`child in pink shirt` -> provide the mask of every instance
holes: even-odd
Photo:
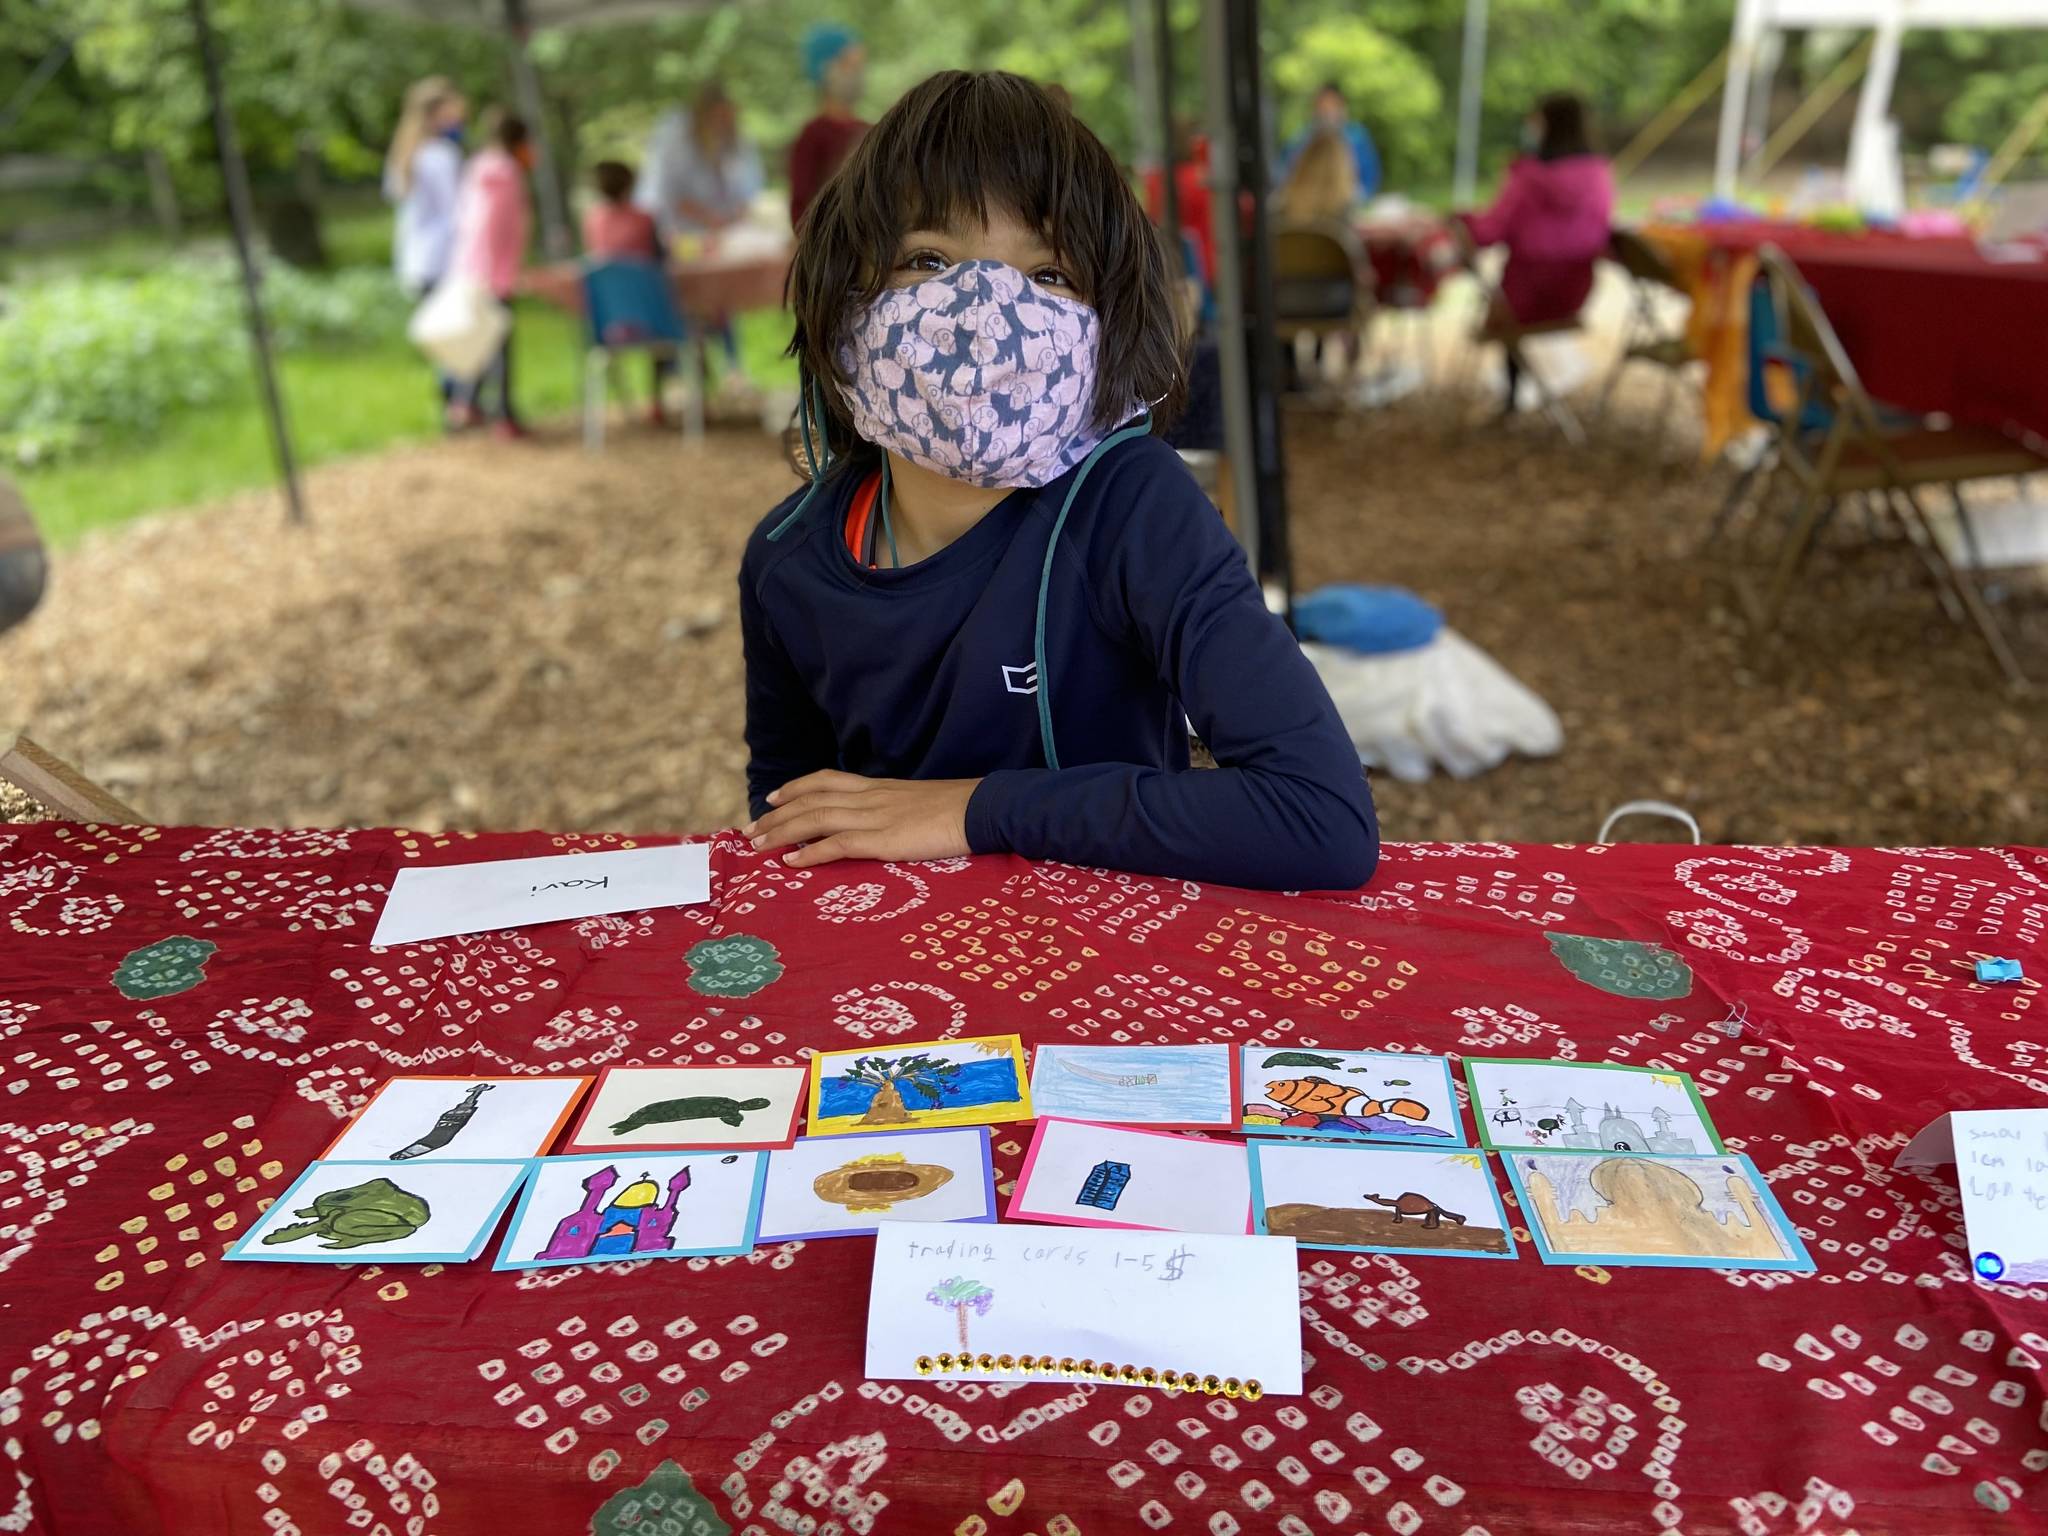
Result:
[[[594,167],[593,176],[600,198],[586,210],[583,223],[583,244],[587,260],[594,263],[619,260],[644,261],[659,265],[666,259],[658,227],[653,215],[632,201],[637,179],[633,169],[620,161],[602,161]],[[652,359],[653,374],[649,419],[657,426],[669,424],[663,401],[665,382],[674,370],[674,359],[657,353]]]
[[[453,268],[488,288],[502,302],[509,302],[516,291],[531,229],[526,180],[532,157],[526,124],[516,116],[501,113],[486,129],[486,145],[465,167],[456,207]],[[476,386],[476,402],[495,392],[494,430],[500,437],[521,438],[528,434],[515,413],[512,398],[512,337],[509,331],[502,349]]]

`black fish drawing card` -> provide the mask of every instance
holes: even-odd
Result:
[[[588,1075],[535,1076],[406,1075],[388,1078],[322,1154],[324,1160],[387,1161],[400,1165],[416,1161],[470,1161],[533,1157],[546,1151],[568,1123],[577,1103],[594,1080]]]

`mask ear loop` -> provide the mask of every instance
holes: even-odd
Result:
[[[1048,768],[1059,769],[1051,713],[1049,674],[1046,656],[1046,620],[1050,582],[1057,545],[1076,496],[1093,468],[1110,449],[1127,440],[1151,434],[1152,420],[1149,408],[1140,420],[1110,435],[1087,456],[1076,474],[1053,525],[1042,568],[1034,623],[1033,650],[1037,706],[1043,754]]]
[[[889,456],[886,450],[883,454],[878,502],[881,527],[888,546],[892,568],[900,569],[902,564],[895,537],[890,512],[891,469]]]
[[[807,374],[801,378],[798,418],[801,436],[810,470],[810,485],[796,506],[767,536],[770,542],[776,541],[799,521],[834,466],[827,433],[822,394],[815,379]],[[816,438],[814,442],[812,418],[816,417]]]

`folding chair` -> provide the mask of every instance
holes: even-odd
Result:
[[[1483,319],[1473,338],[1475,349],[1490,344],[1500,345],[1507,360],[1533,383],[1543,410],[1570,444],[1583,447],[1587,437],[1576,413],[1533,362],[1524,343],[1538,336],[1576,334],[1582,329],[1581,315],[1524,324],[1514,319],[1497,279],[1491,283],[1479,278],[1472,249],[1462,223],[1453,220],[1453,227],[1459,231],[1468,268],[1479,282]]]
[[[1611,233],[1607,258],[1622,269],[1631,283],[1631,304],[1621,335],[1621,347],[1602,387],[1595,410],[1596,419],[1604,420],[1613,394],[1625,370],[1634,363],[1653,364],[1664,371],[1665,382],[1657,420],[1659,447],[1666,437],[1677,387],[1698,360],[1686,336],[1683,323],[1675,328],[1665,319],[1659,301],[1671,294],[1685,294],[1669,264],[1655,247],[1632,230],[1616,228]]]
[[[1318,344],[1338,339],[1349,348],[1349,358],[1340,387],[1356,372],[1363,355],[1365,336],[1375,308],[1368,267],[1355,233],[1339,223],[1282,227],[1274,235],[1274,297],[1277,334],[1294,349],[1298,374],[1306,374],[1304,362]]]
[[[581,273],[587,336],[584,381],[584,437],[588,450],[602,449],[609,389],[616,360],[622,353],[637,352],[681,361],[692,341],[678,310],[665,270],[654,262],[616,260],[590,265]],[[699,369],[685,368],[686,402],[683,431],[691,439],[702,435],[703,399]]]
[[[1795,576],[1834,507],[1845,497],[1862,496],[1879,512],[1888,512],[1929,571],[1937,596],[1952,619],[1969,619],[2009,682],[2023,688],[2028,679],[1975,584],[1954,566],[1934,532],[1917,491],[1932,484],[1948,486],[1967,540],[1974,540],[1961,490],[1963,482],[2026,475],[2048,466],[2040,455],[1994,429],[1968,426],[1940,429],[1916,419],[1887,418],[1869,395],[1827,317],[1788,256],[1768,245],[1758,255],[1776,337],[1768,358],[1792,384],[1790,405],[1778,409],[1773,476],[1788,475],[1796,487],[1796,501],[1768,592],[1758,602],[1745,584],[1742,591],[1760,627],[1773,627],[1783,613]]]

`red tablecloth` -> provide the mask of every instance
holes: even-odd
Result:
[[[2033,261],[1993,262],[1967,242],[1917,241],[1879,244],[1831,245],[1790,252],[1821,303],[1870,393],[1890,404],[2016,434],[2031,433],[2048,451],[2048,253]]]
[[[41,1533],[584,1532],[1179,1533],[1984,1532],[2048,1531],[2048,1291],[1986,1290],[1966,1277],[1953,1190],[1889,1170],[1904,1135],[1948,1107],[2048,1103],[2048,1013],[2040,980],[1991,989],[1969,979],[1970,956],[2003,953],[2048,976],[2048,851],[1396,846],[1363,896],[1292,899],[997,859],[795,872],[716,841],[716,904],[373,951],[366,938],[393,871],[408,864],[611,846],[611,838],[79,828],[0,828],[0,1529]],[[1302,1252],[1307,1396],[1245,1404],[1078,1386],[869,1383],[860,1374],[869,1241],[789,1243],[743,1257],[495,1274],[485,1268],[227,1266],[218,1256],[380,1078],[402,1071],[549,1072],[619,1061],[796,1061],[807,1048],[1016,1030],[1030,1041],[1244,1040],[1660,1063],[1694,1072],[1722,1132],[1763,1167],[1821,1266],[1814,1277],[1568,1267]],[[750,939],[694,971],[683,955],[710,935]],[[999,1174],[1014,1175],[1025,1133],[998,1130]],[[199,945],[121,966],[134,951],[180,935]],[[1664,946],[1598,956],[1584,937]],[[1740,1004],[1750,1023],[1737,1039],[1712,1028]]]

